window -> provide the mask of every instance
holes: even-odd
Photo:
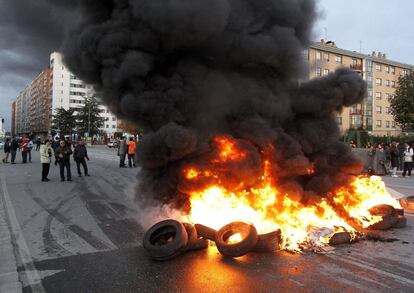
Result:
[[[405,68],[402,72],[402,76],[405,77],[408,73],[406,69]]]
[[[70,95],[81,96],[83,97],[87,95],[86,94],[82,92],[78,92],[70,91]]]
[[[395,121],[392,121],[392,128],[396,128],[396,126]]]
[[[335,58],[335,63],[340,64],[342,64],[342,56],[340,56],[336,55]]]
[[[337,125],[342,125],[342,117],[336,117],[336,121]]]
[[[316,68],[316,76],[319,77],[321,76],[321,68],[317,67],[319,68]]]
[[[116,128],[115,125],[112,125],[112,128],[115,129]]]
[[[376,106],[376,113],[381,114],[382,112],[382,107],[380,106]]]
[[[116,117],[114,117],[113,116],[112,121],[116,121]]]
[[[357,65],[357,59],[353,58],[352,59],[351,63],[353,66]]]
[[[386,99],[389,100],[391,97],[391,95],[387,93],[386,95]]]
[[[376,78],[376,85],[382,85],[382,79],[380,78]]]
[[[328,75],[329,73],[329,69],[324,69],[324,76]]]
[[[109,126],[110,125],[106,124],[106,128],[109,128]]]
[[[389,73],[390,71],[390,67],[389,66],[385,66],[385,72]]]
[[[381,71],[381,65],[379,64],[375,64],[375,67],[376,71]]]
[[[62,78],[64,78],[64,74],[62,74]]]
[[[390,121],[386,121],[386,128],[390,128]]]
[[[321,52],[317,51],[316,54],[316,58],[317,60],[321,60]]]
[[[62,70],[64,70],[64,66],[62,66]]]
[[[327,61],[328,63],[329,59],[329,53],[324,53],[324,61]]]
[[[382,127],[382,121],[380,120],[376,120],[376,126],[378,127]]]
[[[390,114],[390,107],[386,107],[385,109],[385,113],[388,114]]]
[[[380,92],[376,92],[376,99],[381,100],[382,98],[382,93]]]
[[[85,85],[81,84],[75,84],[71,83],[70,86],[70,87],[77,88],[85,88]]]
[[[388,88],[390,85],[390,80],[386,80],[385,84]]]
[[[391,74],[395,74],[395,67],[390,67]]]
[[[395,88],[396,84],[395,81],[391,81],[391,87],[394,88]]]

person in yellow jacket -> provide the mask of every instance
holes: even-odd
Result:
[[[130,169],[132,166],[136,167],[135,160],[136,143],[134,139],[134,137],[130,137],[128,144],[127,143],[128,149],[128,163]]]
[[[49,173],[50,168],[51,158],[54,157],[54,152],[52,147],[51,146],[51,141],[47,138],[42,146],[41,144],[40,151],[40,159],[42,166],[42,182],[46,182],[50,181],[47,177]]]

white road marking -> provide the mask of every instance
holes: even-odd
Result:
[[[46,291],[41,282],[41,278],[39,273],[35,267],[34,262],[27,244],[25,240],[12,203],[7,188],[6,184],[6,180],[3,168],[0,168],[1,186],[3,191],[2,194],[2,199],[6,210],[6,214],[10,227],[12,236],[15,242],[16,247],[15,248],[20,258],[25,269],[25,275],[27,280],[27,284],[22,284],[31,286],[32,292],[46,292]]]

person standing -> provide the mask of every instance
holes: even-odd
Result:
[[[390,158],[391,164],[391,176],[394,177],[398,177],[396,174],[399,163],[399,159],[400,155],[398,148],[398,143],[394,141],[391,145],[389,149]]]
[[[42,182],[46,182],[50,181],[47,177],[49,173],[51,161],[51,159],[54,155],[54,152],[51,146],[51,141],[47,138],[42,146],[41,144],[40,151],[40,159],[42,166]]]
[[[33,142],[30,138],[28,145],[28,155],[29,163],[31,163],[31,152],[33,148]]]
[[[134,137],[130,137],[128,144],[128,164],[129,168],[134,167],[136,167],[135,163],[135,159],[136,143],[134,140]]]
[[[126,138],[124,135],[118,144],[118,154],[120,158],[120,168],[124,168],[126,167],[125,162],[125,160],[127,152],[127,145]]]
[[[41,144],[41,140],[39,136],[36,141],[36,147],[35,151],[39,151],[40,149]]]
[[[413,150],[409,144],[407,143],[405,143],[404,158],[404,170],[402,176],[405,177],[410,177],[411,175],[412,168],[413,164],[413,154],[414,154]],[[408,173],[408,176],[405,175]]]
[[[15,164],[16,154],[19,148],[19,144],[16,138],[13,138],[12,142],[11,143],[11,164]]]
[[[88,161],[90,160],[88,156],[86,147],[84,144],[84,140],[82,139],[80,139],[74,150],[74,159],[77,165],[77,169],[79,177],[83,176],[82,175],[80,167],[81,163],[82,164],[84,171],[85,176],[89,176],[87,164],[85,160],[85,157]]]
[[[59,163],[61,181],[65,181],[65,174],[64,170],[66,167],[67,173],[67,181],[72,181],[71,177],[70,156],[72,152],[71,148],[67,146],[65,140],[61,140],[59,144],[59,147],[56,148],[55,155],[58,165]]]
[[[22,163],[27,163],[27,158],[29,150],[29,139],[28,137],[24,137],[21,144]]]
[[[11,150],[11,147],[10,140],[11,139],[7,138],[4,145],[4,150],[5,156],[2,160],[3,163],[8,163],[8,158],[10,154]]]

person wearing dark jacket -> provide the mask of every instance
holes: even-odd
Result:
[[[81,163],[82,164],[84,171],[85,176],[90,176],[88,173],[88,168],[86,163],[85,158],[89,161],[89,158],[87,152],[86,146],[84,145],[84,141],[81,139],[74,149],[74,159],[77,165],[77,169],[79,177],[83,176],[82,175],[80,167]]]
[[[392,177],[398,177],[396,174],[399,163],[400,154],[398,148],[398,143],[396,142],[392,142],[391,146],[389,149],[390,158],[391,162],[391,171]]]
[[[55,155],[56,159],[56,163],[59,163],[60,171],[61,181],[65,181],[64,170],[66,167],[67,173],[67,181],[72,181],[71,178],[70,156],[72,152],[71,148],[67,146],[65,140],[61,140],[59,144],[59,147],[56,148]]]
[[[15,164],[16,154],[19,148],[19,143],[16,138],[14,138],[11,143],[11,164]]]
[[[10,154],[11,150],[10,140],[11,139],[7,138],[5,143],[4,145],[4,149],[5,157],[2,159],[3,163],[8,163],[8,158]]]

